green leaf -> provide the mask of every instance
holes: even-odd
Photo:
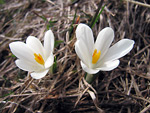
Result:
[[[60,40],[56,40],[58,41],[55,41],[54,47],[56,47],[61,43],[65,41]]]
[[[104,5],[99,13],[94,21],[91,26],[92,29],[98,20],[100,16],[100,15],[104,9],[105,7],[105,5]]]
[[[0,0],[0,4],[4,4],[6,2],[4,0]]]
[[[15,58],[16,57],[13,53],[11,56],[11,57]]]
[[[75,22],[77,12],[77,8],[76,8],[73,20],[70,26],[69,35],[71,37],[74,29],[73,25]]]
[[[49,20],[49,21],[47,25],[47,30],[51,29],[49,28],[51,27],[55,26],[53,25],[58,21],[54,20],[56,21]]]
[[[54,59],[53,70],[54,73],[56,71],[57,67],[57,60],[55,55]]]

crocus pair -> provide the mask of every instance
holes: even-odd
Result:
[[[114,38],[114,31],[109,27],[104,28],[103,30],[99,32],[99,33],[95,43],[94,41],[93,34],[91,28],[84,24],[79,24],[76,30],[76,34],[77,40],[75,44],[75,50],[77,54],[81,60],[81,65],[84,71],[90,74],[95,74],[99,72],[100,70],[103,71],[109,71],[115,68],[119,65],[119,58],[124,56],[125,55],[129,52],[130,52],[133,47],[134,43],[134,41],[129,39],[123,39],[118,42],[112,46],[110,47],[111,44]],[[31,72],[31,76],[36,79],[39,79],[45,76],[49,70],[49,69],[52,65],[54,60],[53,54],[54,44],[54,36],[51,30],[49,30],[45,33],[44,40],[44,47],[38,39],[32,36],[29,36],[26,41],[26,44],[22,42],[13,42],[9,45],[12,52],[18,59],[15,61],[17,66],[21,69],[27,71]]]

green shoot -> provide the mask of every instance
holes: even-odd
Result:
[[[55,40],[54,46],[55,48],[58,47],[59,44],[65,41],[60,40],[57,40],[56,42]]]
[[[0,0],[0,4],[4,4],[6,2],[4,0]]]
[[[54,24],[58,21],[54,21],[50,20],[49,21],[47,25],[47,30],[49,30],[52,26],[53,28]]]
[[[102,13],[99,14],[99,11],[102,12],[102,10],[100,11],[101,8],[104,1],[105,0],[101,0],[101,2],[99,4],[98,9],[97,9],[95,14],[91,22],[90,27],[93,28],[93,27],[97,21],[98,20],[95,20],[99,18],[98,14],[99,15]],[[102,7],[102,9],[103,9],[103,8]]]
[[[71,25],[70,26],[70,30],[69,34],[70,38],[72,35],[71,34],[73,33],[74,29],[73,25],[75,22],[76,15],[77,11],[77,8],[76,8],[73,20]]]
[[[57,67],[57,60],[55,55],[54,59],[53,70],[54,73],[56,71]]]
[[[12,54],[11,57],[15,58],[16,56]]]
[[[91,23],[91,27],[92,29],[98,20],[100,16],[100,15],[104,9],[105,7],[105,5],[104,5],[99,13],[96,17],[92,24]]]

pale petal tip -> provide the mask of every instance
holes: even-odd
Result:
[[[9,44],[9,47],[12,52],[13,42]]]
[[[23,44],[25,43],[18,41],[14,42],[11,42],[9,45],[9,47],[12,53],[16,56],[15,54],[17,52],[15,51],[19,52],[17,51],[18,49],[19,48],[25,45]]]
[[[26,44],[27,44],[34,41],[34,40],[38,40],[41,41],[39,39],[33,36],[28,36],[26,40]]]
[[[131,40],[132,48],[134,47],[135,41],[133,40]]]
[[[110,27],[105,27],[103,30],[107,31],[105,32],[108,33],[107,36],[109,34],[112,38],[113,41],[114,37],[114,30]]]
[[[99,72],[101,70],[97,69],[92,69],[88,67],[87,68],[87,64],[86,66],[82,61],[80,61],[82,69],[89,74],[95,74]]]
[[[12,41],[9,45],[10,49],[11,47],[13,42]]]
[[[112,61],[112,63],[108,63],[108,67],[105,68],[104,71],[110,71],[118,67],[120,63],[120,60],[114,60],[116,61]],[[110,66],[110,67],[109,68],[109,66]]]
[[[122,39],[128,42],[127,43],[131,46],[129,46],[130,48],[129,53],[131,51],[134,46],[135,42],[134,40],[128,39]]]
[[[47,59],[51,53],[52,52],[53,53],[54,48],[54,44],[55,38],[53,32],[50,30],[49,30],[45,32],[44,41],[44,46]]]
[[[45,38],[48,38],[46,37],[50,38],[54,38],[54,34],[53,34],[52,30],[49,30],[45,32]]]
[[[45,67],[46,69],[51,67],[53,65],[54,61],[54,57],[52,53],[50,54],[52,55],[50,55],[45,63]]]
[[[43,71],[37,72],[35,72],[31,73],[31,77],[35,79],[40,79],[44,77],[44,75],[45,77],[48,72],[50,70],[48,69]]]
[[[103,29],[108,30],[109,30],[113,32],[115,31],[110,27],[106,27]]]
[[[136,44],[135,43],[135,41],[133,40],[131,40],[132,45]]]
[[[46,31],[45,34],[48,33],[52,33],[52,30],[50,29]]]
[[[12,42],[9,44],[9,48],[11,49],[18,43],[16,42]]]
[[[86,28],[87,27],[91,29],[89,26],[83,23],[79,23],[81,24],[78,24],[77,29],[80,28],[85,27]]]
[[[88,25],[81,23],[79,24],[78,25],[76,29],[76,33],[78,33],[82,30],[81,29],[85,28],[84,29],[88,28],[86,29],[91,29]]]

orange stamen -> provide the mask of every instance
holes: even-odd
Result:
[[[100,49],[97,54],[97,49],[95,49],[93,53],[92,59],[92,63],[95,64],[96,64],[100,57],[101,53]]]
[[[44,65],[44,61],[41,55],[39,53],[38,56],[35,52],[34,54],[35,58],[33,59],[37,60],[35,61],[42,65]]]

